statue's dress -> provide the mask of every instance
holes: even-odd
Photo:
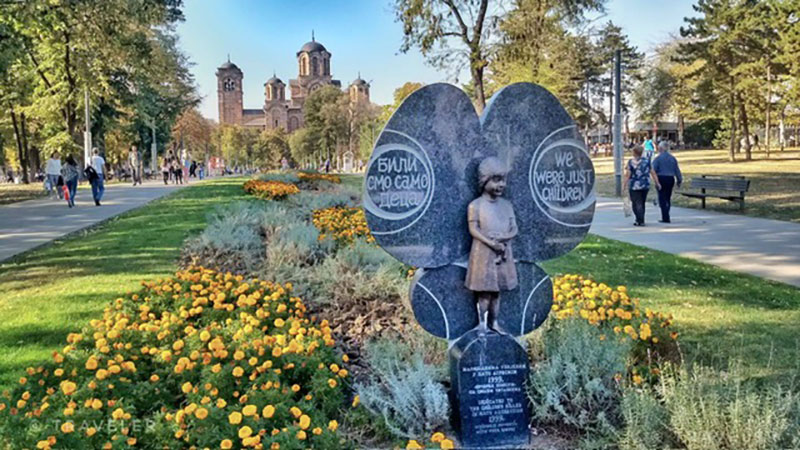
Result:
[[[470,252],[469,261],[465,285],[469,290],[479,292],[497,292],[515,289],[518,283],[516,271],[510,241],[506,243],[505,255],[499,255],[479,239],[473,238]],[[494,200],[481,196],[471,202],[468,207],[468,222],[477,222],[477,227],[483,235],[488,237],[494,233],[506,235],[516,230],[516,221],[512,205],[508,200],[501,198]]]

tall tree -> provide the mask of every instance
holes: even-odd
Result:
[[[394,0],[394,9],[396,20],[402,23],[404,35],[400,50],[404,53],[415,47],[419,49],[428,62],[433,66],[452,70],[457,74],[463,67],[469,67],[474,101],[480,112],[485,107],[486,99],[484,84],[484,73],[491,59],[496,42],[500,11],[498,3],[487,0]]]

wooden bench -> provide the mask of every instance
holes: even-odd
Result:
[[[706,208],[706,197],[713,197],[731,201],[739,202],[740,210],[744,208],[745,193],[749,190],[750,181],[742,176],[716,176],[702,175],[691,179],[691,189],[700,189],[700,192],[687,192],[683,191],[678,193],[684,196],[695,198],[700,198],[702,202],[702,208]],[[716,191],[719,193],[708,193],[706,190]]]

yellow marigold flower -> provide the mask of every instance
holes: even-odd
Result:
[[[299,424],[300,428],[304,430],[308,428],[310,426],[311,420],[309,416],[305,414],[304,414],[300,416]]]
[[[233,442],[229,439],[223,439],[220,444],[220,448],[224,450],[228,450],[232,448],[233,446]]]
[[[97,429],[94,427],[88,427],[85,432],[88,437],[90,437],[97,433]]]
[[[274,326],[278,328],[280,328],[284,326],[285,325],[285,321],[283,319],[279,318],[278,318],[274,320]]]
[[[70,422],[65,422],[61,425],[60,430],[65,434],[74,432],[74,426],[73,422],[69,421]]]
[[[119,420],[124,418],[125,414],[124,410],[121,408],[116,408],[112,413],[112,418],[115,420]]]
[[[182,386],[181,388],[183,393],[187,394],[192,391],[193,387],[191,383],[189,382],[185,382]]]
[[[220,398],[216,400],[216,403],[217,407],[221,409],[224,408],[227,404],[227,403],[224,399]]]
[[[307,437],[306,432],[302,430],[299,430],[296,435],[296,438],[299,440],[305,440]]]
[[[298,407],[294,406],[290,408],[290,413],[296,418],[300,417],[301,414],[302,416],[302,412]]]
[[[439,432],[435,432],[431,437],[431,442],[436,443],[438,443],[445,439],[445,435],[443,433]]]
[[[328,384],[331,388],[335,388],[337,386],[337,382],[335,379],[331,378],[332,379],[328,379]]]
[[[85,367],[88,370],[93,370],[97,369],[98,365],[98,362],[93,356],[86,360]]]
[[[242,422],[242,415],[239,411],[235,411],[231,413],[230,413],[228,417],[230,425],[231,424],[236,425]]]
[[[424,448],[415,440],[409,440],[406,446],[406,450],[419,450]]]
[[[238,434],[239,438],[243,439],[248,437],[252,435],[252,429],[248,426],[244,426],[239,429]]]
[[[440,443],[440,449],[454,449],[455,447],[453,441],[449,439],[443,439]]]
[[[232,371],[233,376],[237,377],[241,377],[243,375],[244,371],[241,367],[237,366]]]
[[[66,380],[61,382],[61,389],[65,396],[66,395],[71,395],[76,391],[77,387],[75,383],[71,381]]]
[[[331,431],[336,431],[338,428],[339,423],[335,420],[331,420],[330,422],[329,420],[328,429]]]
[[[152,376],[151,374],[150,380],[151,382],[155,382],[159,381],[160,377],[158,376],[160,375],[154,374]]]
[[[642,377],[638,375],[634,375],[633,378],[633,380],[634,384],[638,385],[642,384],[643,380],[643,378]]]
[[[204,419],[208,416],[209,412],[206,408],[200,407],[195,412],[195,416],[199,419]]]
[[[210,338],[210,333],[206,330],[202,330],[199,335],[201,341],[205,342],[209,340]]]
[[[102,380],[104,380],[106,377],[107,379],[108,374],[107,370],[103,369],[99,369],[98,371],[97,369],[96,375],[97,379]]]
[[[242,414],[245,416],[252,416],[256,414],[257,414],[257,407],[254,405],[246,405],[242,410]]]
[[[234,359],[237,360],[242,360],[245,356],[244,352],[240,350],[238,350],[234,352]]]
[[[272,418],[275,412],[275,407],[272,405],[268,405],[263,408],[262,412],[262,416],[265,418]]]
[[[101,409],[103,405],[103,402],[99,399],[93,399],[91,402],[91,408],[97,410]]]

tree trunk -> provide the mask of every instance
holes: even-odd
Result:
[[[770,66],[771,65],[767,64],[767,91],[766,106],[765,129],[765,135],[764,142],[765,140],[766,157],[769,158],[770,156],[770,137],[771,125],[770,121],[771,103],[771,81]]]
[[[485,98],[483,76],[483,68],[474,67],[471,69],[473,86],[475,91],[475,97],[478,115],[479,113],[480,115],[485,107]]]
[[[746,108],[743,100],[740,94],[738,99],[739,103],[740,118],[742,126],[742,131],[744,139],[745,147],[745,160],[749,161],[752,159],[751,150],[752,150],[750,141],[749,124]]]
[[[17,145],[18,160],[20,165],[20,172],[22,183],[29,184],[27,161],[27,152],[25,148],[25,138],[16,114],[12,106],[10,112],[15,136],[15,140]]]
[[[785,148],[785,115],[786,105],[780,110],[779,131],[779,139],[780,151],[783,152]]]
[[[653,125],[653,131],[652,138],[654,146],[658,146],[658,137],[657,139],[658,133],[658,122],[654,120]]]
[[[684,142],[684,138],[685,124],[683,115],[679,114],[678,117],[678,144],[679,148],[683,149],[685,144]]]
[[[730,130],[729,162],[735,162],[736,160],[737,145],[738,141],[736,135],[736,126],[735,93],[734,87],[735,83],[735,79],[732,75],[730,78],[730,91],[729,104]]]

